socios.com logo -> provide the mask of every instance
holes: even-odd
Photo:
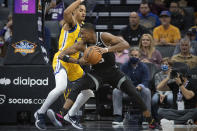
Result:
[[[46,99],[38,99],[34,98],[36,99],[28,98],[9,98],[8,101],[9,104],[43,104],[45,100]]]
[[[6,99],[6,95],[0,94],[0,104],[3,104],[4,103]]]
[[[11,80],[7,78],[1,78],[0,81],[0,85],[6,85],[4,86],[11,84]]]

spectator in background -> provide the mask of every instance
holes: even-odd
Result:
[[[195,40],[196,38],[196,29],[192,28],[190,28],[187,33],[186,36],[189,40],[190,42],[190,53],[193,55],[197,56],[197,41]],[[180,44],[181,43],[177,44],[175,49],[173,55],[175,55],[181,52],[180,48]]]
[[[54,20],[59,21],[61,25],[64,23],[62,23],[64,8],[65,10],[64,4],[65,3],[61,1],[63,0],[51,0],[51,2],[47,2],[45,5],[45,20]]]
[[[156,91],[152,98],[152,112],[153,116],[156,121],[156,125],[152,125],[152,126],[156,126],[159,121],[158,113],[157,112],[159,108],[160,105],[164,103],[164,104],[168,104],[171,108],[173,104],[173,95],[170,89],[167,84],[168,83],[172,81],[165,82],[167,81],[167,77],[168,75],[171,71],[172,63],[169,58],[163,58],[162,61],[161,67],[161,71],[157,73],[156,73],[154,78],[155,82]]]
[[[171,19],[171,15],[169,11],[162,11],[160,15],[160,18],[162,25],[158,26],[159,27],[154,28],[153,32],[153,36],[156,43],[156,45],[176,45],[179,41],[181,37],[180,32],[178,28],[170,24]]]
[[[137,46],[139,45],[139,41],[142,35],[146,33],[149,33],[149,31],[144,27],[139,24],[139,17],[137,13],[138,12],[131,12],[129,18],[129,25],[126,25],[128,26],[124,28],[120,31],[119,35],[125,39],[130,45],[131,46]]]
[[[155,49],[155,44],[153,38],[150,34],[146,34],[142,35],[142,36],[140,40],[139,45],[141,56],[140,55],[141,62],[147,63],[151,63],[156,65],[157,67],[161,67],[160,66],[162,59],[162,57],[159,51]]]
[[[140,6],[138,16],[139,14],[140,20],[140,24],[147,28],[151,33],[153,29],[153,28],[160,25],[160,22],[159,17],[151,12],[149,6],[148,2],[145,2],[145,1],[141,3]]]
[[[179,2],[178,2],[180,6],[180,7],[185,8],[183,7],[187,7],[188,3],[186,0],[179,0]]]
[[[191,68],[193,68],[197,66],[197,56],[195,56],[190,53],[190,40],[187,38],[183,38],[185,39],[181,39],[180,44],[180,48],[181,52],[179,54],[172,56],[172,61],[175,62],[180,62],[185,63]]]
[[[131,79],[138,92],[138,93],[142,98],[147,107],[148,110],[151,111],[151,93],[149,88],[148,87],[148,83],[150,79],[149,76],[149,71],[147,65],[139,61],[140,54],[139,49],[140,48],[134,47],[133,49],[132,47],[129,53],[130,57],[130,58],[128,62],[122,65],[120,69]],[[118,89],[114,89],[113,92],[113,103],[115,119],[112,123],[112,124],[116,124],[118,125],[123,124],[122,111],[122,98],[129,98],[129,96],[124,93],[120,90]]]
[[[194,20],[194,26],[191,27],[192,30],[195,30],[196,34],[195,32],[195,39],[197,42],[197,15]]]
[[[184,16],[180,13],[180,10],[178,2],[174,1],[173,0],[170,4],[169,10],[171,14],[171,24],[177,27],[182,31],[184,31],[186,29]]]
[[[166,79],[166,84],[168,80],[173,79],[174,82],[168,83],[168,87],[172,90],[173,96],[173,109],[166,109],[160,108],[158,111],[158,113],[161,119],[161,126],[168,126],[176,124],[193,124],[193,120],[197,120],[197,108],[196,110],[197,104],[197,88],[194,86],[197,86],[193,84],[188,77],[187,69],[183,68],[182,69],[178,69],[176,73],[175,72],[175,76],[170,73],[169,74]]]
[[[129,54],[128,56],[129,51],[127,50],[122,51],[124,52],[116,52],[115,55],[116,63],[119,65],[121,65],[125,63],[129,60]]]
[[[5,43],[4,38],[3,36],[0,36],[0,57],[2,57],[3,51],[3,47]]]
[[[6,42],[10,43],[11,42],[12,32],[12,27],[13,23],[12,19],[12,15],[10,14],[8,17],[8,21],[4,27],[2,27],[4,28],[0,30],[0,36],[3,36],[5,41]]]
[[[166,10],[168,9],[165,7],[165,5],[162,0],[154,0],[153,4],[150,5],[151,12],[157,15],[160,15],[161,11]]]

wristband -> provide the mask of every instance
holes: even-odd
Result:
[[[182,83],[178,85],[179,87],[183,85]]]
[[[108,53],[109,49],[107,48],[105,48],[107,51]]]
[[[68,62],[70,57],[69,55],[65,55],[62,60],[65,62]]]

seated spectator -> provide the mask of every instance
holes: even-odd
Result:
[[[180,10],[178,2],[174,1],[173,0],[170,4],[170,6],[169,10],[171,14],[171,24],[177,27],[182,31],[184,31],[186,29],[184,16],[180,13]]]
[[[0,58],[2,56],[3,52],[3,47],[5,43],[4,38],[3,36],[0,36]]]
[[[151,63],[157,65],[155,66],[160,67],[161,61],[162,61],[162,57],[159,51],[155,49],[155,46],[153,38],[150,34],[145,34],[141,37],[139,45],[141,55],[140,58],[141,62],[147,63]]]
[[[190,42],[190,53],[193,55],[197,56],[197,41],[195,40],[196,38],[196,29],[192,30],[194,29],[190,28],[187,33],[186,37],[190,40],[187,41]],[[175,55],[181,52],[180,48],[180,44],[181,43],[177,44],[175,49],[173,55]]]
[[[153,4],[150,5],[151,12],[157,15],[160,15],[161,11],[166,10],[168,9],[165,7],[165,5],[162,0],[154,0]]]
[[[139,49],[136,47],[135,47],[131,49],[129,55],[130,53],[130,60],[126,63],[121,66],[121,70],[131,79],[139,94],[142,98],[146,105],[149,111],[151,111],[151,93],[149,87],[148,89],[149,75],[149,71],[147,65],[139,61],[139,55],[140,57]],[[114,111],[115,119],[112,123],[113,124],[123,124],[122,111],[122,98],[124,97],[129,98],[129,96],[124,93],[120,90],[118,89],[114,89],[113,92],[113,107]]]
[[[159,120],[157,112],[159,108],[160,105],[164,103],[165,104],[171,105],[170,106],[170,108],[173,104],[173,97],[172,93],[167,84],[168,83],[172,81],[168,81],[168,77],[167,79],[169,73],[170,73],[172,65],[172,63],[169,58],[164,58],[162,61],[161,67],[161,71],[157,73],[156,73],[154,78],[155,82],[156,91],[152,98],[152,112],[153,116],[156,121],[155,125],[151,125],[154,126],[158,125]]]
[[[194,33],[195,31],[195,39],[197,42],[197,17],[196,15],[194,22],[194,26],[191,27],[191,29]]]
[[[197,112],[196,108],[197,104],[197,89],[195,86],[188,77],[187,69],[181,68],[183,69],[178,69],[177,72],[171,73],[170,72],[166,80],[166,81],[172,79],[173,79],[174,82],[168,83],[168,87],[172,90],[173,96],[173,109],[166,109],[160,108],[158,111],[159,116],[162,120],[161,121],[161,125],[163,126],[167,125],[168,126],[175,124],[187,124],[187,122],[191,122],[191,123],[195,120],[197,120]]]
[[[153,28],[160,25],[160,22],[159,17],[151,12],[150,11],[149,5],[148,2],[142,2],[140,5],[139,12],[138,14],[140,18],[140,24],[145,27],[151,32],[152,32]]]
[[[155,28],[154,28],[153,32],[153,36],[156,43],[156,45],[176,45],[178,41],[179,41],[181,37],[180,32],[178,28],[170,24],[171,18],[171,14],[167,11],[162,11],[160,15],[160,19],[162,24],[159,26]]]
[[[3,36],[5,41],[6,42],[10,43],[11,42],[12,32],[12,27],[13,23],[12,19],[12,15],[10,14],[8,17],[8,21],[4,27],[2,27],[4,28],[0,30],[0,36]]]
[[[182,8],[187,7],[188,3],[186,0],[180,0],[179,3],[180,7],[184,7]]]
[[[115,53],[115,55],[116,63],[119,65],[126,63],[129,59],[128,50],[124,50],[123,52],[119,52]]]
[[[172,56],[172,61],[175,62],[181,62],[186,64],[191,68],[193,68],[197,66],[197,56],[192,55],[190,52],[190,40],[187,38],[183,38],[185,39],[181,39],[180,44],[180,48],[181,52],[179,54]]]
[[[53,20],[60,21],[60,23],[62,23],[64,8],[65,10],[64,4],[65,3],[61,1],[63,0],[51,0],[51,2],[45,4],[45,20]]]
[[[139,24],[139,17],[137,13],[135,12],[131,12],[130,14],[129,21],[129,25],[126,25],[128,26],[124,28],[120,31],[119,35],[125,39],[130,45],[131,46],[137,46],[139,45],[139,41],[142,35],[146,33],[149,33],[149,31],[144,27]]]

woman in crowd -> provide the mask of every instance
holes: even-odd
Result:
[[[140,40],[139,46],[140,50],[141,56],[140,58],[142,62],[147,63],[152,63],[156,65],[157,67],[161,67],[160,66],[162,60],[162,57],[159,51],[155,49],[155,46],[153,37],[149,34],[143,34]]]

